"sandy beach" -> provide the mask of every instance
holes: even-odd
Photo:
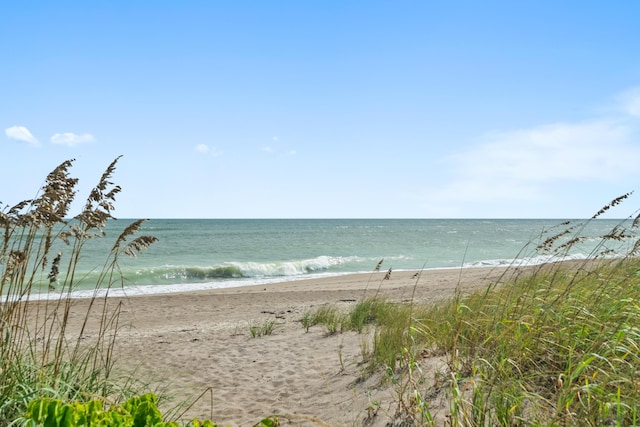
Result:
[[[393,272],[389,280],[383,280],[384,272],[189,293],[161,294],[110,300],[110,304],[122,303],[121,326],[115,351],[117,376],[134,377],[170,398],[160,403],[165,412],[185,399],[192,402],[201,395],[182,417],[211,418],[221,425],[250,426],[267,416],[277,415],[283,425],[384,426],[392,419],[396,409],[393,385],[381,384],[379,374],[362,380],[362,346],[371,339],[371,332],[360,334],[353,332],[329,335],[322,326],[314,326],[307,333],[299,321],[305,313],[328,303],[346,309],[364,296],[372,296],[376,293],[390,300],[408,302],[413,297],[416,301],[434,303],[452,296],[457,288],[466,292],[503,279],[506,271],[500,268],[426,270],[417,278],[415,272]],[[275,320],[275,329],[272,334],[253,338],[248,325],[262,323]],[[76,300],[71,317],[72,325],[85,317],[87,300]],[[433,412],[442,420],[446,415],[446,405],[433,401]],[[438,369],[438,361],[434,359],[432,369]],[[86,333],[89,341],[93,332],[90,328]]]

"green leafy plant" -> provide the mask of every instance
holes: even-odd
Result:
[[[156,394],[150,393],[131,398],[121,405],[114,404],[106,409],[102,400],[92,400],[84,403],[76,401],[68,403],[58,399],[42,398],[31,401],[28,406],[26,415],[22,421],[24,425],[36,427],[74,427],[89,426],[114,427],[179,427],[178,422],[165,422],[157,405],[158,400]],[[209,420],[192,419],[184,427],[218,427],[218,425]],[[274,427],[280,425],[276,417],[269,417],[257,423],[254,427]]]

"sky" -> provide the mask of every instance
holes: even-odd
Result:
[[[121,155],[113,180],[122,187],[113,216],[126,218],[588,218],[614,198],[632,190],[637,192],[609,215],[619,217],[631,216],[640,205],[640,1],[561,1],[260,1],[26,1],[3,2],[0,9],[0,206],[9,206],[36,195],[48,172],[67,159],[75,159],[71,174],[79,179],[77,210],[110,162]]]

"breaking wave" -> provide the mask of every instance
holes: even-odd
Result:
[[[358,263],[365,260],[358,257],[342,257],[321,256],[310,259],[275,262],[227,262],[220,265],[207,267],[197,266],[166,266],[158,268],[136,271],[139,280],[142,276],[153,276],[164,281],[174,280],[183,282],[251,278],[285,277],[290,276],[302,276],[315,273],[330,271],[346,264]],[[366,259],[367,265],[371,263]]]

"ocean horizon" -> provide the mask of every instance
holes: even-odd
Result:
[[[554,219],[150,219],[144,223],[137,235],[151,235],[159,240],[135,258],[121,256],[119,264],[123,279],[109,293],[132,295],[175,292],[234,287],[371,272],[382,259],[380,271],[398,271],[447,268],[494,267],[513,265],[528,265],[567,259],[587,259],[603,249],[611,250],[613,256],[624,254],[628,244],[619,241],[616,248],[602,248],[602,237],[623,221],[618,219],[576,220]],[[116,238],[133,220],[119,219],[108,221],[104,237],[89,240],[83,249],[81,261],[76,271],[77,287],[73,293],[80,297],[92,295],[98,275]],[[571,226],[576,227],[562,239],[567,240],[578,233],[585,238],[562,255],[538,252],[535,247],[545,239]],[[60,242],[57,247],[63,258],[71,250]],[[41,278],[44,284],[47,272]],[[55,298],[56,291],[48,293]],[[62,267],[60,277],[65,277]]]

